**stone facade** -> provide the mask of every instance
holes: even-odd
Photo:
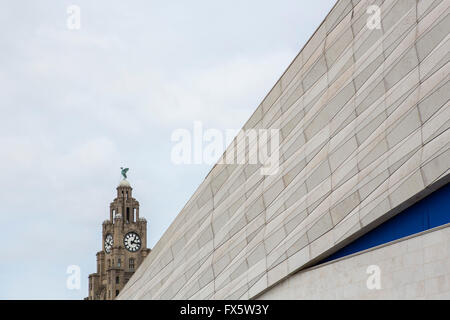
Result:
[[[259,165],[216,164],[119,295],[119,299],[245,299],[256,297],[297,272],[314,264],[448,182],[450,178],[449,38],[450,22],[450,0],[339,0],[317,30],[245,124],[244,128],[280,129],[280,165],[276,175],[260,175]],[[380,9],[380,25],[368,24],[368,8],[374,4]]]
[[[136,199],[132,197],[132,188],[127,180],[123,180],[117,188],[117,196],[110,205],[110,219],[104,221],[102,227],[102,251],[97,252],[97,272],[89,275],[89,293],[88,300],[110,300],[115,298],[119,293],[150,251],[147,247],[147,221],[139,216],[139,203]],[[138,236],[135,241],[125,241],[128,234]]]
[[[377,247],[312,268],[301,271],[289,277],[258,297],[258,299],[395,299],[450,299],[450,225],[440,227]],[[373,286],[370,277],[374,274],[371,270],[371,266],[376,266],[380,271],[378,275],[380,282],[379,287]]]

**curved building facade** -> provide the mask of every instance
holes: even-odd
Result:
[[[262,175],[258,164],[216,164],[120,293],[118,299],[213,299],[296,298],[415,298],[450,297],[450,223],[449,196],[435,196],[447,192],[450,175],[449,41],[450,19],[450,0],[339,0],[316,31],[252,115],[243,129],[279,129],[279,166],[275,174]],[[420,213],[403,214],[418,204]],[[439,206],[433,206],[434,201],[441,201]],[[433,203],[425,207],[422,201]],[[235,150],[230,147],[225,154]]]

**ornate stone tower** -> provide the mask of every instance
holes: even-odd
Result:
[[[132,188],[126,178],[126,171],[122,170],[124,178],[117,187],[117,196],[110,205],[110,219],[104,221],[102,227],[102,251],[97,252],[97,272],[89,275],[89,291],[88,300],[110,300],[115,298],[150,251],[147,247],[147,221],[139,216],[139,202],[132,195]]]

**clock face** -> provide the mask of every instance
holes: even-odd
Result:
[[[104,248],[105,246],[105,251],[106,253],[110,253],[114,242],[113,240],[113,236],[111,234],[107,234],[106,238],[105,236]]]
[[[141,240],[138,234],[134,232],[130,232],[126,234],[124,238],[124,245],[127,250],[131,252],[135,252],[139,250],[141,246]]]

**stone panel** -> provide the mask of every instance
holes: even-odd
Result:
[[[300,299],[386,299],[390,300],[405,299],[450,299],[450,226],[445,227],[430,231],[402,240],[377,247],[308,269],[299,272],[287,278],[256,298],[260,299]],[[374,275],[373,267],[378,268],[380,277],[380,287],[368,287],[369,275]]]

